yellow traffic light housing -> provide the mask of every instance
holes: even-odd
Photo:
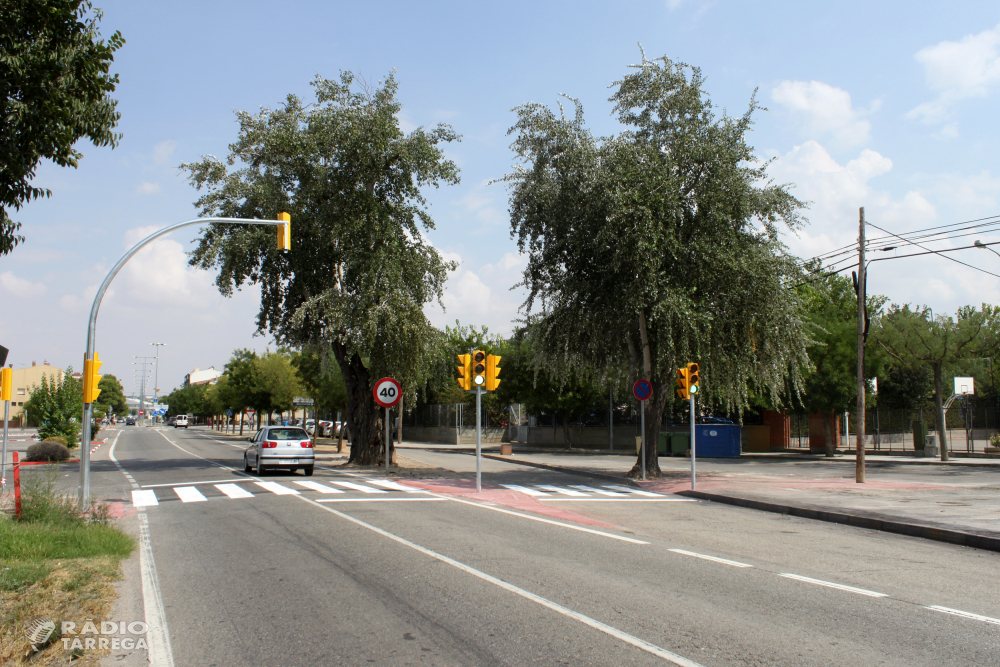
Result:
[[[84,360],[83,387],[83,401],[86,405],[94,403],[101,392],[99,388],[99,384],[101,376],[99,371],[102,365],[98,354],[95,351],[93,360],[87,359]]]
[[[485,388],[487,366],[486,368],[487,356],[483,350],[477,350],[472,353],[472,363],[473,367],[472,382],[475,387],[481,387]]]
[[[700,390],[699,363],[689,363],[686,368],[687,372],[688,390],[689,395],[696,395]]]
[[[501,359],[501,356],[492,354],[487,356],[486,365],[486,374],[485,389],[489,391],[495,391],[500,382],[498,378],[501,369],[498,365]]]
[[[472,354],[460,354],[456,356],[461,364],[457,368],[459,375],[457,380],[460,387],[467,391],[472,389]]]
[[[687,367],[675,370],[679,378],[676,381],[678,387],[676,391],[679,397],[686,400],[690,398],[689,387],[689,371]]]
[[[12,368],[3,368],[0,372],[0,401],[10,401],[12,392]]]
[[[278,214],[277,219],[285,222],[277,226],[277,246],[280,251],[289,251],[291,242],[290,221],[290,214],[286,212],[282,212]]]

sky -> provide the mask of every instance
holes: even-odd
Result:
[[[446,122],[463,137],[446,152],[461,168],[461,184],[427,192],[435,228],[426,235],[445,256],[460,263],[447,282],[442,309],[427,307],[433,325],[483,324],[495,333],[509,333],[525,294],[515,287],[525,263],[511,237],[505,186],[489,183],[509,172],[515,163],[508,135],[516,106],[530,102],[558,105],[561,93],[580,99],[593,134],[607,136],[621,131],[611,113],[609,87],[642,58],[665,56],[702,68],[706,89],[721,113],[742,114],[755,91],[763,107],[748,138],[760,159],[773,159],[768,173],[808,203],[809,226],[784,238],[791,252],[806,259],[857,241],[859,206],[870,222],[896,234],[1000,213],[999,131],[994,110],[1000,98],[1000,4],[991,2],[905,2],[744,2],[685,0],[469,3],[465,2],[131,2],[103,0],[102,33],[121,32],[127,43],[115,57],[122,142],[114,150],[78,144],[85,157],[77,170],[42,163],[34,183],[54,193],[15,212],[27,241],[0,260],[1,340],[15,369],[36,362],[81,367],[89,309],[98,285],[122,254],[153,230],[196,217],[196,192],[178,166],[209,154],[224,157],[237,132],[234,111],[278,107],[290,92],[309,99],[314,77],[335,78],[342,69],[374,82],[396,71],[404,130]],[[157,241],[134,257],[115,279],[99,313],[96,342],[106,372],[117,374],[129,395],[137,386],[141,357],[160,355],[150,382],[167,394],[194,368],[222,367],[236,347],[263,350],[274,342],[254,332],[259,294],[251,287],[228,299],[218,295],[213,275],[186,265],[198,228],[187,228]],[[972,248],[950,254],[982,271],[934,256],[875,263],[869,271],[868,289],[896,303],[926,304],[937,314],[953,313],[961,305],[1000,302],[1000,256]],[[961,243],[1000,241],[1000,234],[984,234]]]

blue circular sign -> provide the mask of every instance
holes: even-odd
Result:
[[[650,381],[641,378],[640,380],[636,381],[633,387],[633,393],[636,398],[641,401],[645,401],[649,399],[653,391]]]

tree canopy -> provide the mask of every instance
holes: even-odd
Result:
[[[72,377],[73,369],[69,366],[61,377],[56,375],[50,378],[43,374],[40,384],[32,388],[30,397],[24,406],[30,422],[38,426],[38,434],[40,439],[56,436],[65,438],[68,446],[73,447],[79,442],[81,425],[79,419],[83,406],[83,395],[81,383]]]
[[[52,196],[49,190],[32,186],[31,182],[41,159],[48,159],[60,166],[76,167],[82,154],[73,147],[78,140],[86,137],[96,146],[115,146],[121,136],[113,132],[121,115],[116,110],[117,102],[110,97],[118,82],[118,76],[109,73],[114,54],[125,42],[117,30],[108,40],[101,39],[98,26],[103,14],[88,0],[0,0],[0,117],[4,126],[0,136],[0,256],[8,253],[24,239],[18,232],[21,224],[10,219],[9,209],[19,210],[24,204],[39,197]]]
[[[279,344],[294,347],[316,344],[328,346],[339,365],[347,390],[347,419],[352,436],[351,462],[369,464],[382,460],[380,412],[371,397],[372,383],[382,375],[393,375],[406,387],[419,378],[433,332],[423,312],[424,304],[440,297],[450,264],[425,239],[423,232],[434,227],[421,188],[458,183],[458,167],[444,156],[442,145],[459,139],[447,124],[405,133],[399,128],[397,84],[392,74],[375,86],[358,86],[348,71],[338,80],[314,79],[316,102],[308,104],[291,94],[280,109],[237,113],[241,129],[225,163],[211,156],[185,166],[193,185],[208,192],[196,202],[204,215],[273,219],[280,210],[292,215],[292,248],[284,254],[276,249],[274,229],[239,225],[212,225],[204,231],[190,263],[219,271],[216,283],[225,296],[247,283],[261,286],[261,304],[257,319],[258,331],[272,334]]]
[[[511,188],[512,235],[529,258],[523,281],[529,291],[526,309],[538,308],[532,331],[540,363],[561,368],[564,374],[588,365],[610,375],[625,367],[653,382],[652,418],[647,418],[647,439],[652,442],[666,403],[674,394],[675,369],[693,360],[701,364],[703,399],[731,410],[746,406],[751,386],[778,399],[790,375],[794,383],[807,362],[798,293],[790,287],[801,274],[796,259],[787,254],[778,237],[780,225],[797,229],[803,204],[790,194],[789,186],[774,184],[746,141],[758,103],[752,98],[743,116],[716,115],[699,69],[664,58],[642,59],[615,87],[611,100],[625,130],[617,136],[596,139],[585,126],[582,105],[574,100],[575,114],[570,119],[536,103],[517,107],[518,121],[510,131],[520,163],[505,179]],[[647,448],[647,470],[658,475],[655,447]]]

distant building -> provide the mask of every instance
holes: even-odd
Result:
[[[191,385],[216,384],[219,378],[223,376],[225,372],[215,369],[213,366],[208,369],[202,370],[196,367],[193,371],[185,376],[184,386]]]
[[[24,408],[24,402],[29,399],[33,388],[41,384],[42,377],[46,376],[49,382],[55,379],[62,379],[66,373],[61,369],[50,365],[44,360],[42,365],[38,365],[33,361],[31,366],[18,369],[12,369],[12,392],[10,406],[10,420],[19,420]],[[0,423],[2,423],[2,414],[0,414]]]

